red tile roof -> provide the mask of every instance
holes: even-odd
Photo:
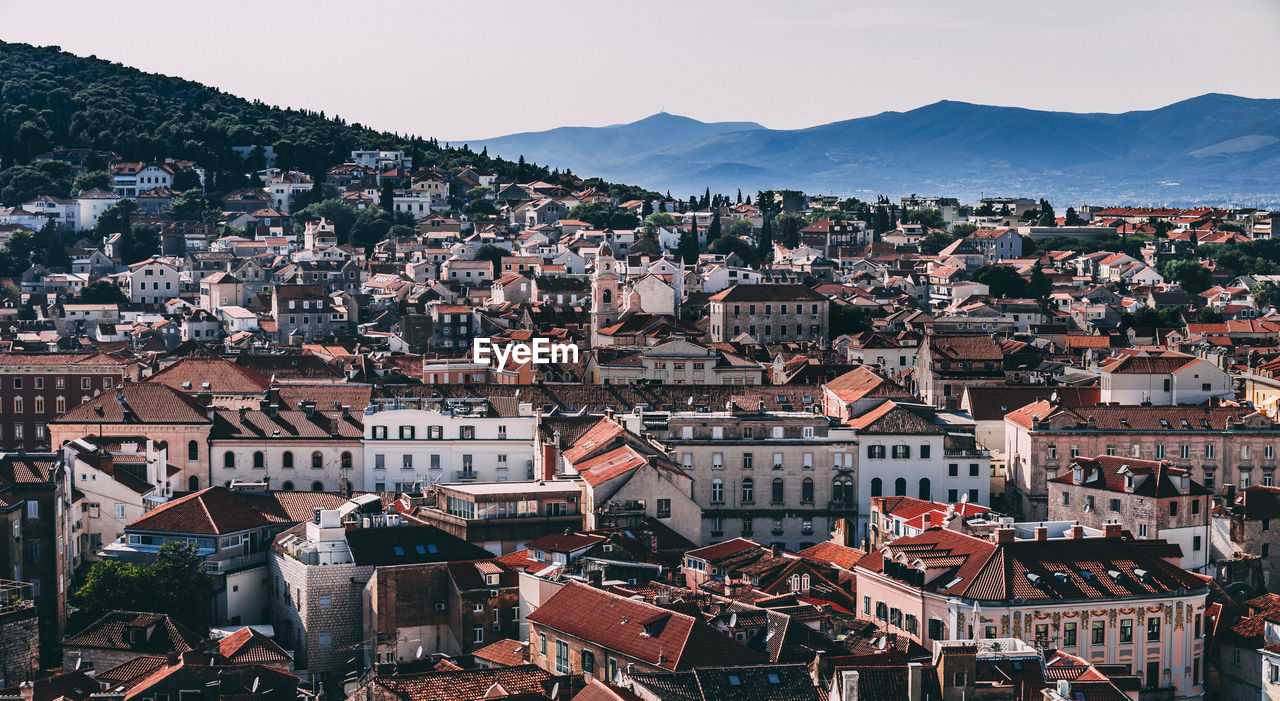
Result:
[[[254,494],[234,491],[220,486],[215,486],[160,505],[129,525],[127,530],[208,535],[225,534],[273,524],[301,523],[311,518],[315,507],[334,509],[347,501],[336,494],[308,492],[275,492],[268,494]]]
[[[1082,468],[1082,486],[1114,492],[1126,493],[1126,474],[1132,474],[1135,478],[1135,485],[1132,494],[1153,498],[1169,498],[1183,495],[1179,488],[1180,478],[1190,474],[1188,470],[1176,467],[1169,461],[1156,461],[1116,456],[1100,455],[1095,457],[1078,456],[1072,459],[1072,466]],[[1187,494],[1198,496],[1209,495],[1213,492],[1191,479]],[[1069,470],[1050,481],[1057,483],[1074,484],[1074,470]]]
[[[760,543],[742,538],[735,538],[731,540],[688,551],[686,555],[692,557],[705,560],[713,563],[749,550],[763,547]]]
[[[556,682],[554,677],[535,665],[522,665],[489,669],[469,669],[375,677],[370,683],[402,701],[478,701],[482,699],[521,694],[539,694],[545,696]]]
[[[206,424],[210,422],[204,407],[185,394],[162,383],[125,384],[114,392],[104,393],[72,409],[49,423],[57,424]]]
[[[228,664],[247,664],[254,663],[271,665],[288,663],[292,660],[288,653],[273,640],[247,626],[218,641],[218,652]]]
[[[718,632],[698,618],[604,591],[576,582],[569,582],[528,615],[529,622],[596,644],[627,657],[666,669],[679,670],[712,665],[750,664],[765,661],[762,656]]]

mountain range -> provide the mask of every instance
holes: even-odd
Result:
[[[709,189],[727,193],[782,188],[869,198],[878,195],[947,195],[972,200],[982,193],[1047,198],[1062,205],[1087,203],[1280,205],[1280,101],[1211,93],[1151,110],[1116,113],[1071,113],[943,101],[905,112],[889,112],[797,130],[771,130],[753,122],[705,122],[662,112],[632,123],[599,127],[568,127],[469,141],[470,148],[513,159],[521,156],[586,175],[630,182],[679,197]]]

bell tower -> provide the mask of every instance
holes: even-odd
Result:
[[[593,347],[601,345],[598,336],[599,330],[614,324],[618,321],[621,290],[621,279],[615,270],[616,263],[611,247],[605,242],[600,248],[597,255],[592,279],[591,310],[591,340]]]

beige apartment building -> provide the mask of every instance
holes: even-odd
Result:
[[[1273,485],[1277,466],[1277,446],[1280,442],[1280,426],[1261,413],[1242,406],[1131,406],[1113,405],[1069,408],[1044,400],[1026,405],[1005,415],[1009,481],[1006,496],[1008,510],[1024,519],[1041,520],[1048,518],[1048,482],[1071,468],[1073,458],[1080,456],[1121,456],[1145,460],[1168,461],[1215,494],[1230,484],[1242,490],[1254,484]]]
[[[821,414],[799,411],[692,411],[633,414],[622,418],[633,432],[649,431],[667,448],[674,461],[693,478],[693,498],[702,509],[701,545],[742,537],[799,550],[827,540],[837,518],[856,518],[857,494],[857,440],[853,430],[839,425]]]

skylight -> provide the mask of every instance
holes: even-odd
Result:
[[[396,556],[405,556],[405,551],[403,547],[398,545],[393,547],[393,551]]]
[[[727,676],[729,685],[734,686],[739,686],[741,683],[740,677],[735,674],[731,674]]]
[[[780,678],[778,674],[774,673],[767,673],[767,679],[770,684],[780,684]]]

